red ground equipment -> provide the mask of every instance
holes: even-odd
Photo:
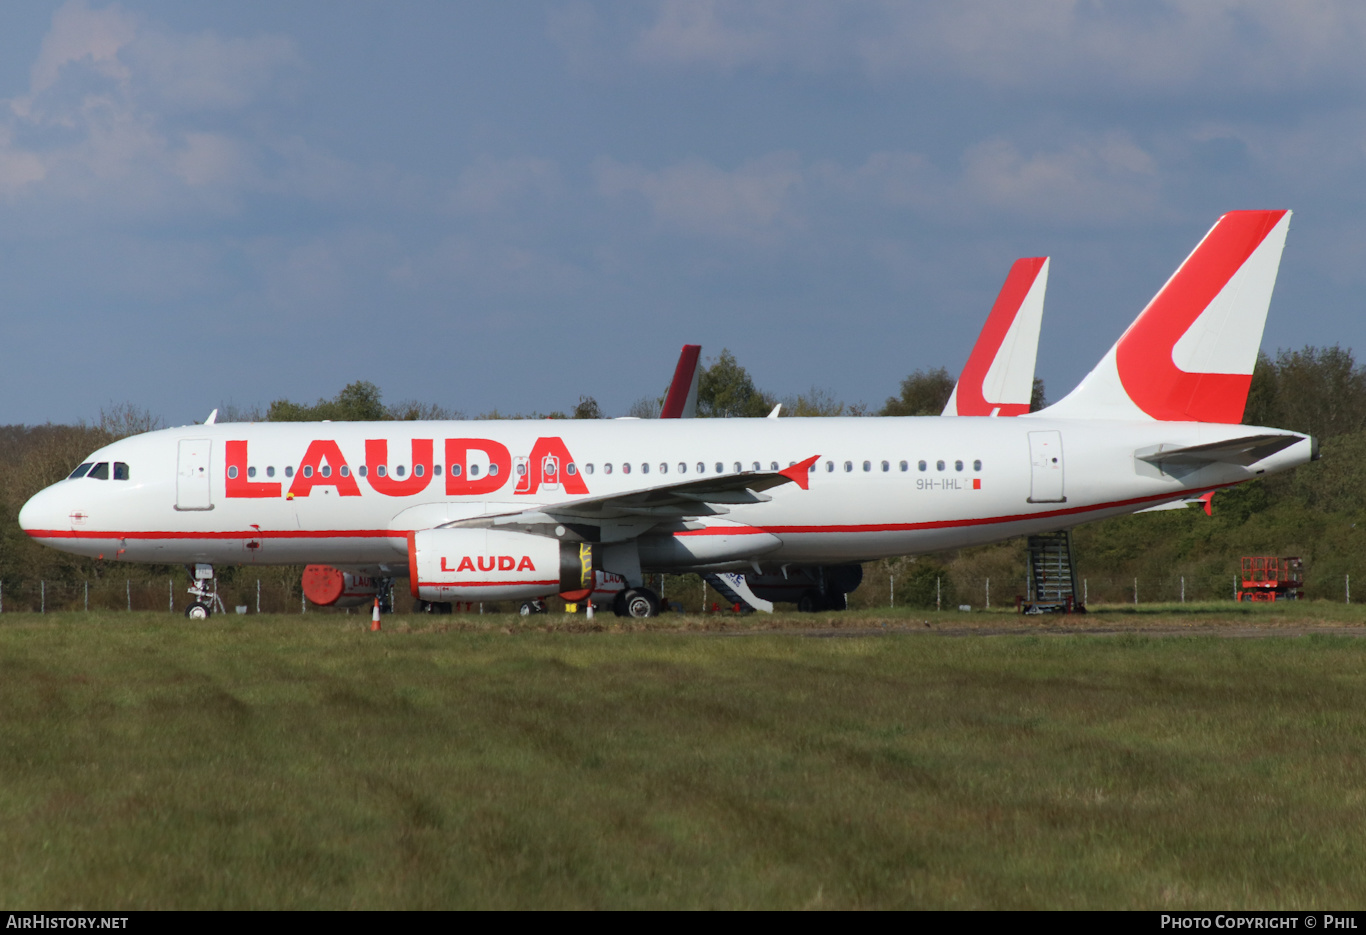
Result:
[[[1237,595],[1238,601],[1268,602],[1301,599],[1303,589],[1303,564],[1300,557],[1246,556],[1242,558],[1241,585]]]

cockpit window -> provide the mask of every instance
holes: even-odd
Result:
[[[93,467],[86,476],[93,479],[105,480],[109,480],[109,466],[108,462],[100,462]]]
[[[70,474],[68,479],[77,479],[85,476],[92,466],[92,463],[87,462],[80,465]]]
[[[127,463],[119,462],[114,462],[114,470],[113,479],[123,481],[129,480],[129,467]]]

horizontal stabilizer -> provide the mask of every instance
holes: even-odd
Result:
[[[1139,459],[1156,465],[1195,466],[1212,463],[1222,463],[1249,466],[1301,441],[1301,436],[1284,434],[1261,434],[1201,445],[1167,449],[1161,447],[1156,451],[1136,455]]]

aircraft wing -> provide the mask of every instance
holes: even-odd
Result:
[[[472,517],[444,524],[439,528],[491,527],[540,532],[547,525],[560,524],[571,526],[625,526],[639,533],[659,523],[727,513],[729,506],[766,502],[771,499],[764,491],[789,482],[808,490],[810,469],[818,455],[779,471],[743,472],[680,482],[604,496],[586,497],[551,505],[538,505],[521,511]]]
[[[1300,436],[1282,434],[1260,434],[1206,444],[1169,449],[1160,448],[1156,451],[1137,454],[1138,459],[1157,465],[1198,466],[1210,463],[1224,463],[1249,466],[1300,441]]]

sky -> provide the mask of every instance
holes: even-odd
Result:
[[[417,2],[22,2],[0,9],[0,424],[97,421],[102,410],[131,404],[177,424],[203,420],[212,408],[328,398],[356,379],[375,382],[387,403],[414,400],[468,413],[565,411],[589,394],[612,416],[664,391],[682,343],[702,343],[704,359],[728,348],[762,388],[781,397],[816,390],[876,408],[917,368],[960,369],[1014,258],[1052,256],[1037,373],[1057,400],[1083,377],[1225,210],[1290,207],[1294,216],[1262,349],[1336,345],[1366,349],[1366,3],[964,0],[949,2]]]

